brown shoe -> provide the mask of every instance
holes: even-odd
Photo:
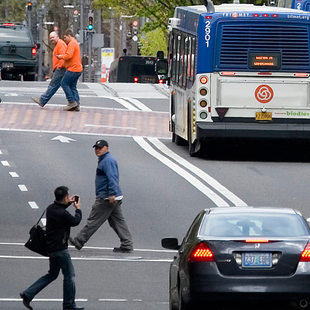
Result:
[[[78,106],[74,109],[74,111],[79,112],[80,112],[80,105],[76,105]]]
[[[65,111],[74,111],[77,106],[78,106],[77,102],[73,101],[72,102],[68,102],[68,105],[62,109]]]
[[[32,96],[32,100],[36,103],[41,107],[45,107],[44,106],[41,102],[39,98],[33,97]]]

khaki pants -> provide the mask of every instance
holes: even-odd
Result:
[[[117,201],[113,204],[109,203],[109,201],[102,198],[96,198],[95,203],[93,204],[91,212],[87,220],[87,223],[78,234],[74,239],[77,247],[82,248],[89,239],[99,228],[107,219],[109,224],[119,237],[121,244],[122,248],[133,250],[133,246],[132,237],[125,220],[121,208],[122,200]]]

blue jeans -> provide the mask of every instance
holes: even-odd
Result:
[[[79,105],[80,100],[77,88],[77,83],[80,76],[82,72],[78,72],[66,71],[62,80],[61,85],[65,93],[67,101],[70,102],[76,101]]]
[[[23,292],[27,297],[31,300],[42,290],[48,285],[55,280],[56,280],[58,276],[61,268],[64,277],[63,284],[63,309],[72,309],[76,307],[75,300],[75,274],[74,269],[68,249],[63,250],[51,253],[49,257],[49,262],[50,268],[47,274],[39,279]]]
[[[45,93],[41,95],[40,100],[43,106],[46,104],[57,91],[61,85],[61,82],[63,77],[65,73],[65,69],[64,68],[62,69],[56,69],[53,74],[52,78],[49,84],[48,88],[45,92]]]

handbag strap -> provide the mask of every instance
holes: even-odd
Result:
[[[47,207],[43,212],[36,224],[37,226],[44,215],[47,209]]]

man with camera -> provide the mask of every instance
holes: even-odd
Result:
[[[83,310],[84,308],[77,307],[75,303],[75,274],[74,269],[68,249],[68,239],[70,235],[70,228],[76,226],[81,222],[82,216],[80,208],[79,196],[69,196],[68,188],[65,186],[61,186],[56,188],[54,192],[55,196],[55,200],[53,204],[49,205],[46,211],[46,236],[47,250],[49,254],[49,270],[47,274],[39,279],[28,288],[20,294],[23,301],[24,306],[29,309],[33,309],[30,305],[31,300],[43,289],[57,278],[61,269],[64,276],[63,287],[63,310]],[[73,203],[75,210],[75,216],[71,215],[66,209]]]

